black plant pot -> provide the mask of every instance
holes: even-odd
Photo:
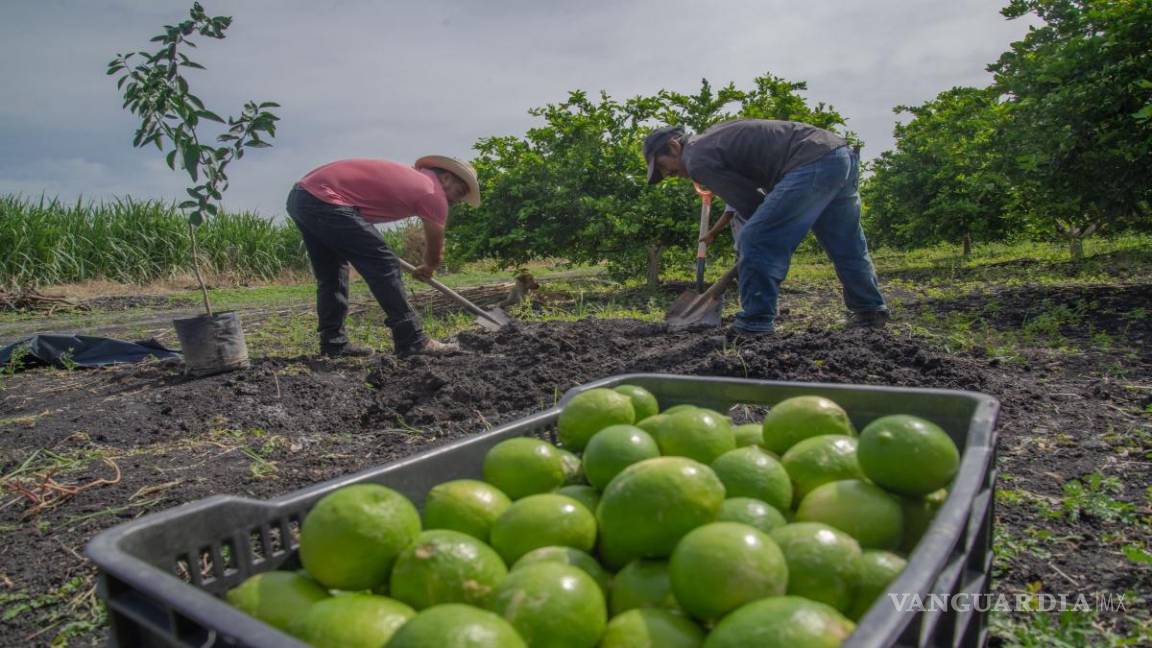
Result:
[[[237,312],[223,312],[210,316],[206,315],[172,320],[181,345],[185,363],[185,373],[196,377],[205,376],[250,367],[248,352],[239,316]]]

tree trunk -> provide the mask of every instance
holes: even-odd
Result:
[[[648,290],[656,290],[659,286],[662,254],[664,249],[663,245],[654,244],[647,247],[647,255],[646,286]]]
[[[972,249],[972,238],[970,232],[965,232],[963,238],[963,258],[966,260],[971,257]]]
[[[189,235],[191,240],[192,252],[193,270],[201,291],[206,314],[211,318],[213,314],[210,302],[208,290],[201,271],[196,234],[196,227],[193,223],[189,222]]]
[[[1084,252],[1084,239],[1074,236],[1068,238],[1071,259],[1074,263],[1078,263],[1083,260]]]

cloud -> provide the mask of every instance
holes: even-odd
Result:
[[[526,110],[564,99],[570,90],[606,91],[618,100],[668,89],[693,91],[702,79],[748,87],[755,76],[766,73],[808,83],[808,100],[832,104],[867,143],[866,155],[876,155],[891,145],[892,106],[920,103],[955,85],[982,85],[991,80],[983,68],[1025,32],[1027,21],[1004,21],[997,1],[815,0],[801,5],[781,0],[724,0],[707,4],[682,0],[589,0],[579,3],[539,0],[385,2],[362,0],[248,0],[242,3],[205,2],[207,12],[232,14],[234,22],[223,42],[204,39],[189,54],[209,69],[190,74],[194,92],[219,113],[235,114],[247,99],[279,101],[280,128],[273,148],[253,152],[230,168],[226,206],[278,215],[290,183],[315,166],[342,157],[375,156],[407,161],[431,152],[470,158],[475,140],[492,135],[521,135],[538,122]],[[185,18],[189,4],[184,0],[89,0],[83,3],[10,3],[0,26],[0,86],[6,90],[0,109],[0,192],[99,197],[119,195],[181,199],[185,178],[168,170],[157,151],[131,148],[135,119],[123,110],[112,79],[104,75],[105,64],[118,52],[143,49],[159,27]]]

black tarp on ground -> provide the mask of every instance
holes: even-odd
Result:
[[[98,367],[113,364],[134,363],[153,358],[159,359],[180,358],[180,353],[165,347],[155,340],[143,340],[134,342],[94,336],[63,334],[38,334],[23,339],[0,349],[0,366],[7,367],[14,362],[16,370],[49,365],[59,368]]]

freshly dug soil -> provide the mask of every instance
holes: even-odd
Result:
[[[96,484],[37,512],[30,500],[9,489],[0,501],[5,540],[0,546],[0,593],[56,591],[71,578],[94,572],[79,552],[97,531],[156,510],[221,492],[265,498],[425,450],[548,407],[562,391],[591,380],[627,372],[658,372],[786,380],[962,389],[984,392],[1001,399],[999,466],[1013,481],[1001,486],[1029,493],[1058,511],[1065,482],[1097,471],[1129,485],[1116,499],[1146,509],[1142,491],[1152,480],[1149,450],[1129,435],[1103,434],[1149,427],[1140,413],[1152,399],[1152,391],[1126,388],[1135,378],[1152,374],[1150,322],[1106,317],[1091,331],[1066,331],[1073,341],[1107,330],[1129,342],[1125,352],[1060,357],[1046,352],[1013,364],[982,357],[945,354],[912,334],[866,330],[792,330],[731,345],[715,332],[670,332],[663,326],[626,319],[521,325],[497,333],[467,332],[458,337],[467,352],[445,357],[332,361],[309,358],[255,360],[250,370],[195,380],[184,379],[175,365],[157,364],[73,373],[36,371],[10,378],[0,400],[1,474],[18,470],[35,451],[76,459],[52,476],[60,485]],[[1055,593],[1152,591],[1152,573],[1126,560],[1104,532],[1121,530],[1116,520],[1045,515],[1040,507],[1025,502],[998,507],[998,524],[1015,534],[1034,526],[1065,540],[1051,557],[1023,552],[999,568],[995,590],[1016,593],[1035,583]],[[0,645],[31,645],[52,638],[44,628],[68,617],[62,601],[0,620]],[[1092,298],[1102,312],[1143,294],[1101,292]],[[103,631],[87,631],[69,641],[78,645],[100,645]],[[1008,325],[1013,311],[1029,304],[1001,298],[1000,314]],[[982,307],[975,301],[930,305],[937,311]],[[1108,378],[1100,370],[1117,362],[1127,373]]]

